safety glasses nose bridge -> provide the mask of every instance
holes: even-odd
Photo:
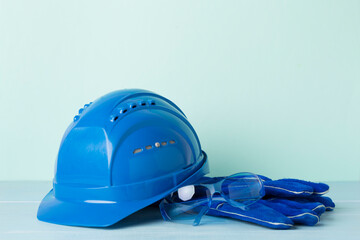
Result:
[[[223,197],[225,197],[223,192],[222,189],[223,186],[222,185],[225,179],[219,181],[218,182],[206,184],[200,184],[198,185],[206,187],[209,190],[210,194],[210,200],[212,200],[212,197],[213,199],[215,193],[217,193],[221,195]]]

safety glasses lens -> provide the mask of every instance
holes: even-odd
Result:
[[[264,196],[264,188],[262,182],[257,175],[250,173],[240,173],[227,177],[223,182],[221,188],[222,194],[227,201],[232,205],[237,207],[244,208],[254,203],[260,199]]]
[[[202,216],[206,213],[209,208],[209,205],[211,201],[211,194],[208,188],[204,186],[196,185],[189,185],[179,189],[171,194],[160,203],[160,210],[162,215],[165,220],[178,221],[185,223],[190,223],[194,225],[198,225]]]

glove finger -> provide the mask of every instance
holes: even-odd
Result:
[[[273,180],[269,178],[262,175],[257,174],[257,175],[263,182],[266,181],[271,181]]]
[[[325,212],[326,208],[322,203],[318,202],[309,202],[311,201],[303,202],[302,200],[302,202],[290,199],[273,198],[268,200],[269,201],[276,203],[281,203],[285,204],[290,207],[300,209],[305,209],[310,210],[316,213],[319,217]]]
[[[321,203],[326,207],[326,211],[333,211],[335,207],[335,204],[330,197],[322,196],[315,196],[311,197],[316,201]]]
[[[315,225],[316,224],[320,221],[319,216],[314,212],[308,209],[304,209],[294,208],[287,205],[288,204],[272,202],[267,200],[260,200],[263,204],[283,214],[290,219],[296,224],[311,226]]]
[[[295,198],[290,200],[294,200],[298,202],[318,202],[324,205],[326,209],[326,211],[330,211],[334,210],[335,206],[335,204],[330,197],[322,196],[310,196],[310,197],[306,199],[300,198]]]
[[[312,188],[313,190],[313,194],[321,195],[325,194],[329,191],[329,187],[327,184],[323,183],[318,183],[307,181],[296,179],[292,179],[288,178],[290,179],[281,179],[278,181],[282,181],[290,183],[290,182],[294,183],[298,183],[304,185],[306,185]]]
[[[277,229],[289,229],[294,225],[293,221],[288,218],[282,214],[258,202],[251,205],[246,208],[246,211],[239,208],[231,206],[231,205],[225,202],[222,202],[217,204],[213,204],[207,213],[207,215],[226,217],[228,217],[239,220],[253,223],[270,228]]]
[[[263,183],[265,187],[265,192],[266,196],[285,197],[307,197],[313,194],[313,188],[310,186],[295,182],[288,181],[276,180],[277,181],[273,181],[263,182]]]

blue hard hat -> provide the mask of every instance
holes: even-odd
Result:
[[[181,186],[191,184],[209,172],[206,153],[201,150],[200,143],[196,133],[184,114],[176,105],[169,100],[159,95],[149,91],[137,89],[113,91],[112,92],[81,108],[66,131],[60,145],[55,168],[55,176],[53,180],[53,188],[44,198],[39,207],[37,216],[39,220],[52,223],[67,225],[105,227],[113,224],[133,213],[160,200]]]

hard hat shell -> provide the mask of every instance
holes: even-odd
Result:
[[[103,227],[111,225],[131,214],[161,199],[183,185],[192,184],[209,172],[206,153],[202,151],[197,134],[182,111],[171,101],[159,95],[149,91],[137,89],[131,89],[112,92],[81,108],[66,131],[60,145],[55,168],[55,176],[53,180],[53,188],[44,198],[39,207],[37,217],[42,221],[66,225]]]

